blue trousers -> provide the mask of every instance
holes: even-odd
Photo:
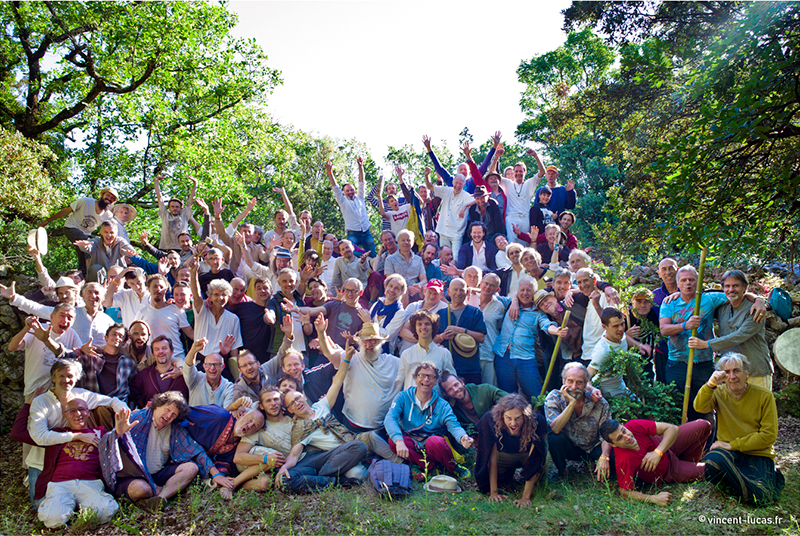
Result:
[[[376,256],[376,250],[373,238],[369,230],[365,231],[355,231],[347,230],[347,237],[353,244],[358,246],[365,250],[370,252],[372,256]]]
[[[530,359],[523,359],[511,358],[508,349],[503,356],[496,355],[494,363],[497,381],[497,386],[501,389],[509,393],[521,392],[524,397],[529,400],[540,395],[542,387],[542,383],[538,368],[538,361],[533,357]]]

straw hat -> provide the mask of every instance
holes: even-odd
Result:
[[[456,334],[453,340],[453,342],[459,354],[467,358],[472,357],[477,352],[478,346],[474,338],[466,333]]]
[[[130,221],[124,223],[128,223],[136,219],[138,213],[137,212],[136,208],[126,203],[116,204],[112,211],[115,216],[117,211],[123,207],[128,209],[131,215]]]
[[[379,325],[376,323],[368,322],[363,324],[361,331],[357,335],[360,340],[368,340],[377,339],[384,340],[389,339],[381,334]]]
[[[55,283],[54,288],[66,287],[78,289],[78,285],[74,282],[72,278],[65,276],[63,276]]]
[[[426,491],[435,492],[442,492],[459,493],[462,491],[456,479],[450,476],[444,475],[436,475],[427,482],[424,487]]]
[[[99,191],[99,197],[102,198],[103,194],[106,193],[111,193],[115,198],[115,202],[119,200],[119,195],[115,188],[111,187],[105,187]]]

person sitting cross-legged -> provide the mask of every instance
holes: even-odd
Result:
[[[703,418],[678,426],[667,423],[636,419],[629,421],[623,425],[613,419],[609,419],[600,426],[600,435],[607,442],[613,446],[614,450],[618,484],[623,497],[664,506],[670,502],[672,497],[668,492],[648,495],[635,490],[635,478],[651,484],[659,484],[663,482],[689,482],[702,479],[704,471],[704,463],[700,462],[706,441],[712,430],[711,424]]]
[[[127,434],[118,435],[115,431],[105,435],[101,441],[101,449],[106,452],[103,467],[103,479],[108,487],[113,490],[116,497],[126,496],[144,510],[155,511],[165,506],[168,500],[190,485],[198,473],[209,476],[217,484],[233,489],[233,479],[227,477],[217,469],[205,451],[189,434],[185,428],[172,424],[182,421],[188,413],[189,407],[184,396],[175,390],[154,395],[149,408],[133,412],[129,417],[137,421]]]
[[[785,484],[784,476],[774,465],[775,454],[774,445],[777,438],[778,427],[776,403],[772,392],[758,385],[748,384],[750,365],[744,354],[728,353],[721,357],[715,366],[716,370],[699,391],[693,403],[696,410],[700,412],[716,411],[718,420],[717,439],[704,458],[706,480],[716,484],[722,484],[747,503],[762,506],[777,500]]]
[[[399,393],[393,402],[385,419],[385,426],[392,449],[399,456],[428,471],[440,466],[462,478],[468,478],[470,474],[469,469],[456,463],[450,446],[444,436],[448,431],[466,450],[472,446],[473,440],[459,424],[449,405],[433,390],[439,378],[439,370],[432,362],[424,361],[416,366],[414,373],[415,385]]]

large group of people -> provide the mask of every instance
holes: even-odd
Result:
[[[636,288],[630,303],[620,303],[620,290],[601,280],[573,232],[577,196],[573,180],[559,183],[559,170],[529,150],[539,169],[531,175],[521,161],[500,171],[501,137],[496,132],[490,152],[478,166],[467,143],[462,148],[465,160],[451,173],[440,164],[426,135],[422,140],[431,161],[418,187],[409,186],[398,166],[398,181],[367,186],[361,158],[355,183],[338,181],[330,162],[324,167],[343,218],[346,236],[334,237],[305,209],[298,216],[284,189],[275,188],[285,208],[275,211],[271,230],[247,219],[256,199],[231,221],[223,221],[223,201],[204,202],[193,179],[188,200],[163,198],[164,176],[153,180],[162,232],[155,248],[143,232],[135,248],[126,227],[138,214],[111,188],[75,201],[42,224],[66,217],[64,233],[76,247],[80,267],[52,280],[33,241],[29,246],[43,289],[27,296],[0,284],[0,295],[29,316],[8,349],[25,352],[25,400],[11,435],[21,442],[31,500],[47,527],[65,525],[77,507],[95,509],[103,521],[114,515],[123,496],[147,511],[156,511],[198,477],[207,478],[227,500],[239,489],[262,490],[274,486],[292,494],[361,483],[370,457],[410,465],[414,479],[438,472],[463,480],[473,478],[489,501],[505,501],[515,486],[517,468],[524,484],[514,504],[526,508],[551,456],[555,480],[567,477],[569,461],[588,461],[600,480],[616,477],[622,496],[663,505],[671,500],[668,492],[649,495],[635,490],[637,481],[659,484],[707,479],[752,503],[776,501],[784,480],[774,463],[778,416],[771,390],[772,364],[764,338],[764,301],[747,292],[747,275],[734,269],[722,275],[723,293],[703,293],[698,315],[693,308],[700,283],[696,269],[667,257],[659,263],[660,289]],[[604,364],[611,352],[632,349],[649,358],[648,381],[683,385],[690,351],[694,356],[690,421],[683,425],[641,420],[619,423],[611,413],[609,398],[633,396],[621,374],[610,374]],[[379,230],[371,226],[367,204],[373,204],[384,221]]]

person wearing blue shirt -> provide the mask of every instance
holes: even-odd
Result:
[[[542,381],[539,373],[536,352],[537,339],[539,330],[555,335],[565,337],[569,328],[560,328],[544,314],[535,310],[533,298],[538,286],[536,281],[530,276],[523,276],[519,281],[517,295],[519,306],[518,313],[513,307],[506,313],[500,333],[494,345],[495,361],[495,369],[498,387],[507,392],[518,392],[517,384],[521,388],[523,395],[529,399],[540,394],[542,386]]]
[[[545,176],[547,181],[546,185],[551,189],[552,193],[551,197],[548,203],[541,204],[555,214],[559,214],[565,210],[575,208],[577,199],[574,181],[569,179],[564,187],[558,184],[559,169],[555,166],[551,165],[545,169]],[[540,193],[544,187],[540,187],[535,193],[534,204],[540,204]]]
[[[453,357],[453,362],[457,373],[469,383],[481,384],[481,374],[480,357],[477,351],[479,345],[484,341],[486,333],[486,327],[481,310],[474,306],[466,305],[467,285],[464,279],[454,278],[450,284],[449,289],[451,304],[446,311],[440,311],[439,332],[434,338],[434,342],[449,348]],[[472,337],[473,341],[463,340],[464,334]],[[472,346],[464,346],[465,342]]]

